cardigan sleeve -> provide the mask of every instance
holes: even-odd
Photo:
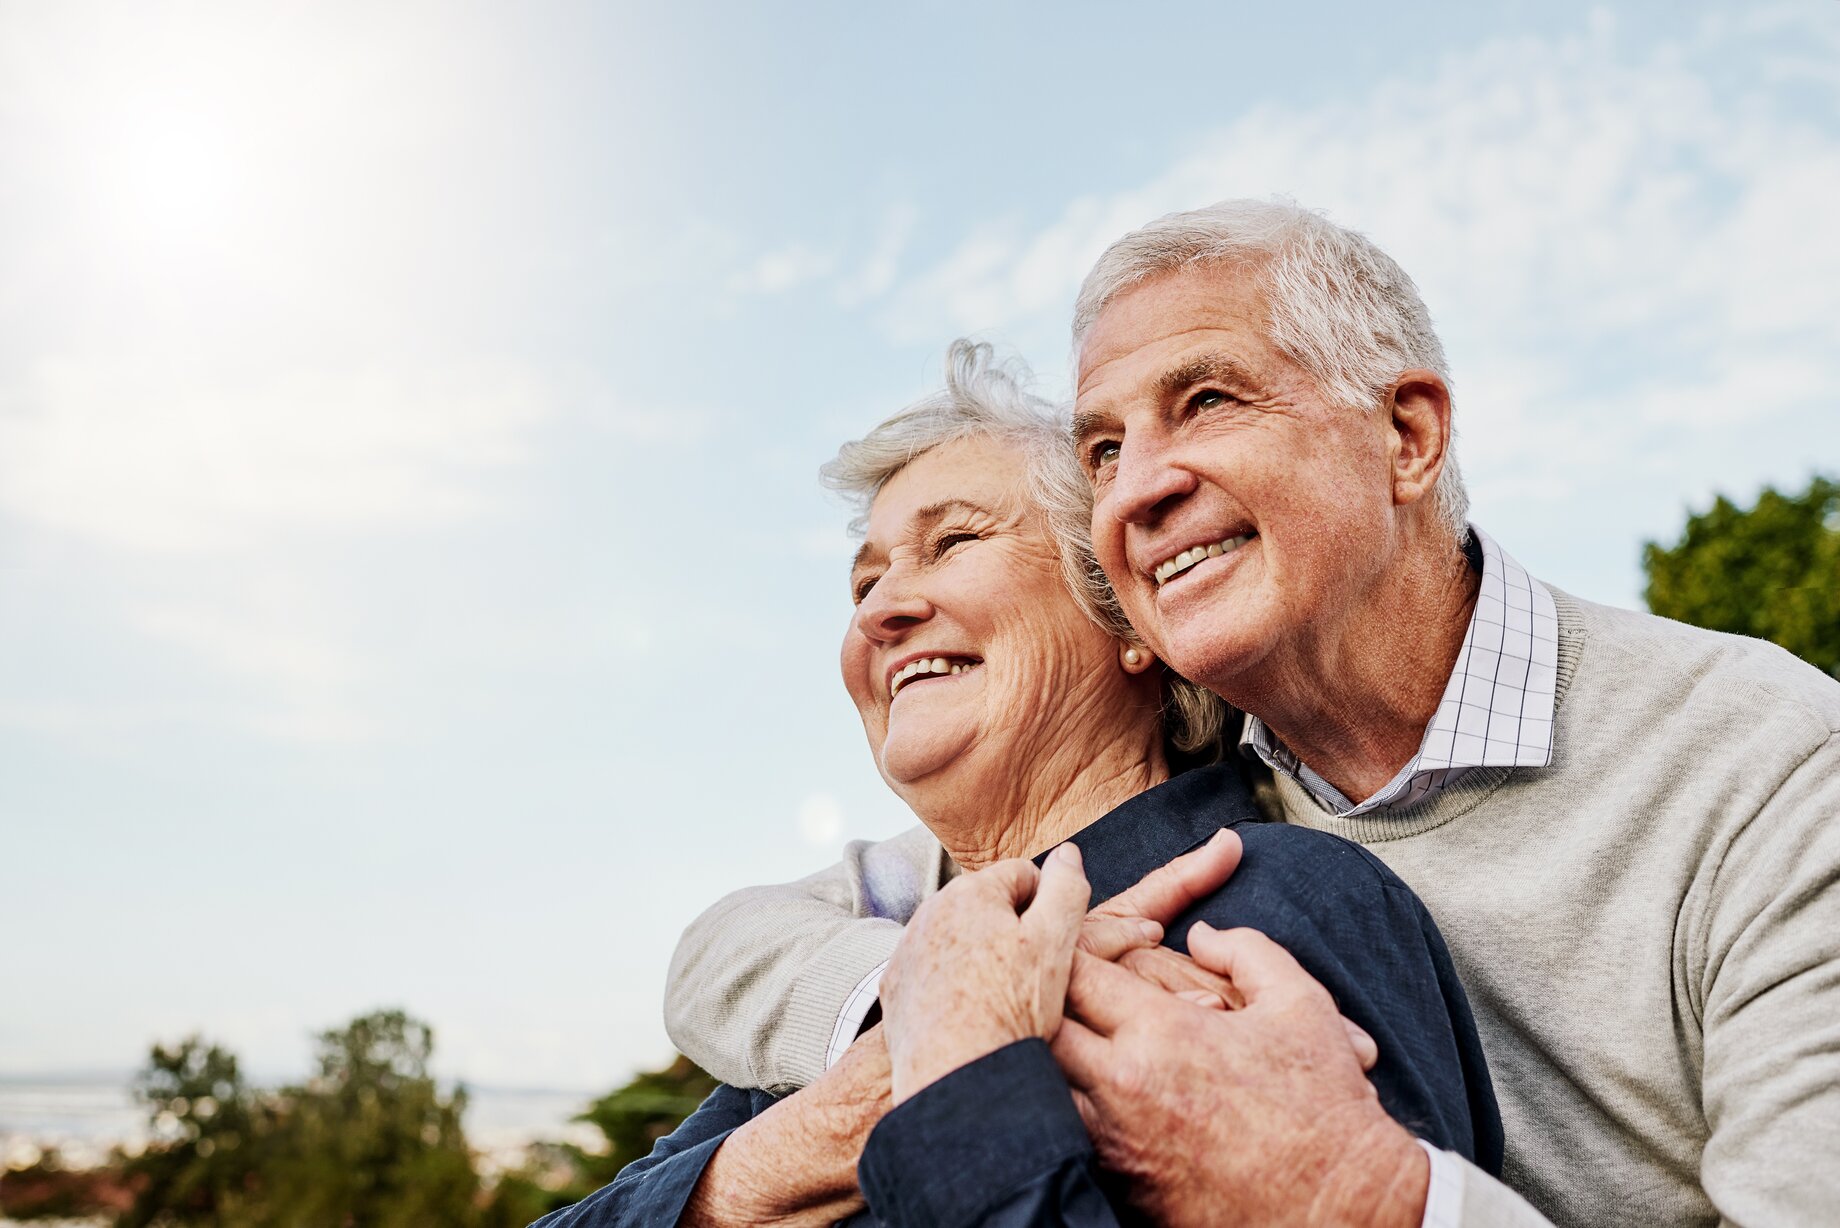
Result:
[[[811,1084],[826,1068],[827,1051],[854,992],[888,960],[918,903],[937,889],[950,864],[939,844],[923,826],[881,842],[851,841],[841,863],[793,883],[748,888],[729,894],[693,921],[680,940],[670,964],[665,995],[665,1028],[678,1049],[725,1083],[783,1093]]]

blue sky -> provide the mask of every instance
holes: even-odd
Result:
[[[302,1066],[309,1030],[394,1003],[435,1023],[445,1071],[493,1084],[598,1088],[667,1056],[658,998],[671,943],[699,908],[732,886],[796,876],[910,821],[871,768],[834,664],[847,610],[845,512],[816,488],[815,469],[841,442],[932,386],[947,341],[972,332],[1026,355],[1050,394],[1066,390],[1066,315],[1080,275],[1109,238],[1160,213],[1232,195],[1288,194],[1376,237],[1417,277],[1450,349],[1474,516],[1537,574],[1586,598],[1638,605],[1640,542],[1675,532],[1687,507],[1840,468],[1840,4],[1166,5],[1162,6],[864,5],[0,5],[0,642],[0,931],[9,937],[0,1073],[131,1068],[151,1041],[202,1028],[277,1076]]]

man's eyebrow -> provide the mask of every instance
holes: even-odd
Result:
[[[872,543],[865,541],[859,547],[853,557],[850,570],[853,573],[862,567],[877,552],[876,548]]]
[[[1159,402],[1166,402],[1181,392],[1197,384],[1213,382],[1245,389],[1256,388],[1258,383],[1246,366],[1230,355],[1223,353],[1206,353],[1190,358],[1160,375],[1156,381],[1156,394]],[[1117,429],[1117,415],[1107,410],[1075,410],[1070,423],[1070,437],[1076,449],[1094,435]]]
[[[1160,398],[1166,400],[1186,389],[1200,383],[1219,382],[1247,389],[1257,387],[1257,382],[1245,366],[1232,356],[1222,353],[1208,353],[1195,356],[1166,372],[1158,378],[1157,387]]]
[[[1074,412],[1070,424],[1070,438],[1076,449],[1091,437],[1104,431],[1115,428],[1116,424],[1116,416],[1106,411],[1089,410]]]

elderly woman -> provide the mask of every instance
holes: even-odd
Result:
[[[908,920],[924,898],[997,874],[1034,874],[1024,863],[1070,841],[1081,849],[1096,908],[1084,945],[1202,1003],[1233,1006],[1236,989],[1187,962],[1184,937],[1191,922],[1262,929],[1330,990],[1366,1054],[1381,1105],[1428,1143],[1498,1168],[1501,1130],[1469,1010],[1434,925],[1408,889],[1358,846],[1315,831],[1260,823],[1238,774],[1220,763],[1172,770],[1211,757],[1227,713],[1217,700],[1166,671],[1130,634],[1085,546],[1077,469],[1069,471],[1061,422],[980,347],[960,342],[951,350],[946,391],[893,417],[826,466],[825,479],[864,504],[840,667],[882,776],[920,818],[937,853],[924,882],[889,879],[887,869],[916,861],[858,848],[845,867],[807,882],[813,914],[808,934],[745,933],[746,892],[698,924],[721,941],[685,940],[672,977],[704,997],[696,1057],[724,1072],[756,1073],[790,1001],[819,987],[855,984],[864,942]],[[793,1095],[725,1086],[650,1155],[591,1198],[540,1221],[545,1226],[807,1222],[1111,1222],[1115,1182],[1102,1192],[1090,1149],[1060,1147],[1048,1160],[1004,1141],[1046,1117],[1081,1135],[1064,1083],[1045,1105],[1006,1104],[1015,1117],[955,1173],[875,1174],[866,1197],[856,1178],[867,1140],[892,1106],[890,1049],[904,1051],[900,1017],[857,1035],[848,1015],[836,1062]],[[1018,1062],[1052,1063],[1041,1046],[977,1061],[960,1073],[1008,1089]],[[929,1087],[889,1116],[917,1123]],[[1170,929],[1130,918],[1154,912],[1171,921]],[[1078,874],[1068,857],[1042,873]],[[821,1053],[832,1028],[806,1046]]]

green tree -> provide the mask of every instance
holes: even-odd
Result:
[[[594,1101],[575,1119],[595,1126],[607,1142],[606,1154],[581,1153],[579,1165],[592,1190],[609,1181],[627,1164],[648,1154],[657,1141],[673,1131],[717,1087],[717,1081],[681,1054],[662,1070],[640,1073],[631,1082]]]
[[[148,1108],[154,1143],[127,1165],[126,1180],[137,1192],[134,1203],[118,1219],[119,1228],[135,1228],[167,1221],[205,1227],[241,1223],[239,1212],[255,1183],[263,1137],[259,1121],[266,1109],[242,1078],[235,1055],[194,1035],[171,1047],[156,1045],[134,1086],[135,1095]]]
[[[1787,495],[1766,487],[1753,507],[1744,509],[1719,496],[1708,511],[1689,515],[1682,538],[1670,548],[1651,541],[1644,546],[1645,598],[1652,612],[1703,627],[1771,640],[1834,676],[1840,677],[1840,482],[1817,475],[1804,493]]]
[[[577,1202],[614,1179],[623,1167],[649,1153],[655,1142],[676,1128],[717,1086],[716,1080],[681,1055],[662,1070],[640,1073],[625,1085],[595,1100],[575,1120],[594,1125],[605,1144],[590,1151],[571,1143],[539,1144],[522,1167],[501,1176],[483,1216],[483,1228],[515,1228],[555,1209]]]
[[[282,1089],[264,1181],[266,1197],[261,1224],[284,1228],[321,1228],[331,1225],[396,1228],[433,1224],[463,1225],[472,1223],[479,1183],[461,1125],[466,1099],[464,1088],[443,1096],[427,1069],[434,1045],[432,1029],[398,1010],[376,1012],[318,1036],[317,1074],[303,1086]]]
[[[172,1047],[156,1046],[136,1088],[149,1109],[155,1140],[128,1173],[139,1191],[133,1206],[118,1219],[118,1228],[183,1225],[201,1228],[402,1228],[432,1224],[470,1228],[480,1220],[480,1183],[461,1127],[465,1090],[443,1095],[427,1069],[434,1043],[430,1028],[398,1011],[379,1011],[319,1036],[316,1072],[305,1084],[268,1091],[253,1090],[242,1081],[234,1055],[194,1037]]]
[[[565,1143],[538,1144],[522,1166],[484,1188],[463,1134],[464,1088],[444,1095],[428,1071],[435,1041],[429,1026],[395,1010],[375,1012],[318,1035],[314,1075],[299,1085],[264,1091],[245,1084],[233,1053],[197,1037],[153,1050],[135,1088],[149,1112],[154,1142],[123,1169],[121,1186],[135,1191],[134,1203],[117,1220],[118,1228],[496,1228],[520,1228],[550,1210],[578,1201],[606,1183],[671,1130],[715,1088],[715,1080],[682,1057],[596,1100],[577,1118],[598,1128],[606,1147],[590,1150]],[[32,1189],[20,1192],[42,1202],[36,1173]]]

